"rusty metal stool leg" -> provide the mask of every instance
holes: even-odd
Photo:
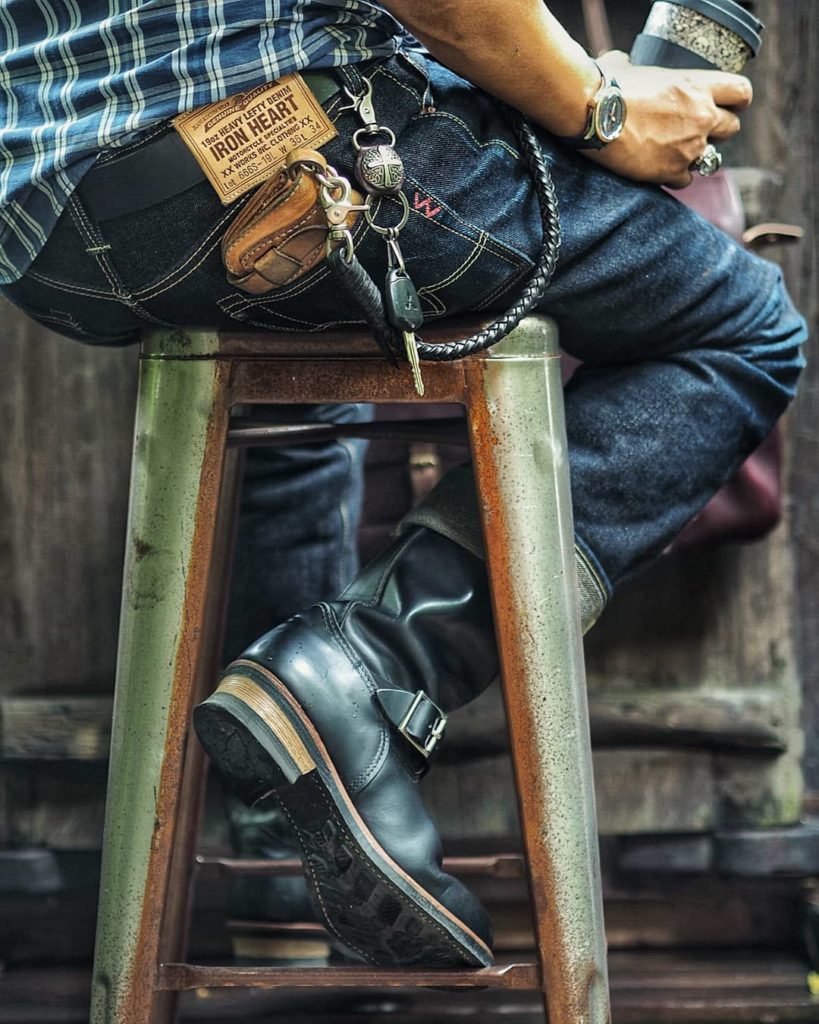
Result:
[[[485,356],[465,361],[470,428],[492,590],[512,748],[531,885],[542,981],[549,1024],[607,1024],[610,1018],[595,805],[581,634],[576,602],[576,578],[567,454],[556,327],[546,319],[529,319]]]
[[[228,364],[206,356],[216,351],[215,334],[177,332],[151,337],[143,348],[137,409],[114,716],[104,838],[103,862],[91,1009],[91,1024],[158,1024],[153,1005],[161,920],[166,897],[181,788],[179,779],[187,741],[187,727],[198,667],[205,599],[228,428]]]

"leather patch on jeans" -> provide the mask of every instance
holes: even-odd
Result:
[[[259,189],[229,227],[222,240],[222,254],[229,283],[250,294],[259,295],[290,283],[311,269],[325,257],[325,247],[329,229],[326,215],[320,201],[319,184],[314,174],[296,164],[281,171]],[[346,228],[352,228],[358,216],[357,212],[351,212],[347,219]],[[324,166],[323,158],[316,152],[309,154],[314,162]],[[353,204],[360,204],[363,198],[353,190],[351,197]]]
[[[180,115],[173,119],[173,125],[201,167],[223,204],[228,205],[245,193],[278,172],[284,166],[288,153],[297,148],[317,149],[336,136],[336,129],[300,75],[292,74],[278,80]]]

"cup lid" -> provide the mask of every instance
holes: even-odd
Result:
[[[764,24],[739,3],[734,0],[669,0],[680,6],[686,7],[709,18],[734,32],[747,43],[755,56],[760,50],[762,43],[761,33],[764,28]]]

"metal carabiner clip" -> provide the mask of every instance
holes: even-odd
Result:
[[[346,110],[352,110],[356,112],[366,126],[373,126],[377,125],[373,102],[373,88],[371,80],[365,76],[361,76],[365,86],[363,93],[355,94],[344,85],[343,90],[351,103],[338,109],[339,113]]]

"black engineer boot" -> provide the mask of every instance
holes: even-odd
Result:
[[[227,668],[215,693],[194,711],[194,725],[202,746],[248,804],[273,794],[292,823],[300,845],[309,887],[328,929],[353,955],[377,965],[484,966],[491,964],[491,924],[484,909],[469,890],[442,869],[440,839],[419,794],[417,783],[426,771],[446,728],[446,713],[471,701],[497,676],[498,666],[485,564],[457,544],[424,527],[413,527],[363,570],[336,602],[318,604],[269,632]]]

